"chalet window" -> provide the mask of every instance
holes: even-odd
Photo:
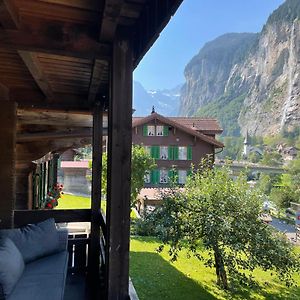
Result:
[[[156,135],[159,136],[163,136],[164,134],[164,126],[156,126]]]
[[[150,171],[147,170],[144,175],[144,182],[147,184],[151,183],[151,178]]]
[[[150,136],[155,136],[155,126],[151,125],[148,125],[147,128],[147,135]]]
[[[165,160],[169,159],[168,158],[168,146],[161,146],[160,149],[160,159]]]
[[[181,160],[187,160],[187,147],[183,146],[179,146],[178,149],[178,159]]]
[[[192,147],[190,146],[173,146],[171,152],[172,150],[173,159],[176,160],[192,160]]]
[[[186,182],[187,175],[187,171],[185,170],[178,170],[178,183],[181,184],[185,184]]]
[[[160,181],[158,181],[162,184],[164,184],[168,183],[168,171],[164,169],[163,169],[161,170],[160,171]]]

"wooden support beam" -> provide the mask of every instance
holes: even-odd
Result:
[[[111,96],[109,100],[108,167],[108,172],[107,193],[108,197],[107,204],[107,228],[108,232],[107,253],[106,261],[107,263],[107,275],[106,277],[107,299],[118,299],[123,300],[128,299],[129,269],[129,246],[130,224],[130,192],[131,170],[132,121],[132,70],[133,72],[132,59],[133,53],[131,36],[129,32],[123,32],[118,30],[114,41],[113,50],[111,92]]]
[[[13,1],[9,0],[0,0],[0,22],[3,26],[4,28],[11,29],[17,29],[19,26],[19,19],[17,11]]]
[[[19,55],[20,55],[31,74],[35,80],[35,81],[42,91],[47,98],[52,99],[53,97],[53,92],[51,87],[42,69],[38,59],[37,54],[31,52],[25,51],[18,51]]]
[[[16,192],[15,169],[15,165],[16,153],[15,149],[16,129],[16,122],[17,118],[16,109],[16,105],[14,102],[6,101],[1,101],[0,120],[0,139],[2,146],[0,149],[0,187],[1,191],[0,210],[0,228],[11,228],[13,225],[13,211],[15,202]]]
[[[99,90],[101,81],[108,71],[108,62],[106,61],[96,60],[94,64],[92,76],[90,83],[89,92],[88,101],[90,104],[94,102],[96,98],[97,94]]]
[[[10,98],[10,92],[8,87],[0,83],[0,100],[3,100],[8,101]]]
[[[106,1],[105,7],[104,8],[102,21],[100,35],[100,40],[103,41],[108,42],[113,40],[117,28],[118,22],[118,21],[122,8],[124,4],[124,0],[109,0],[111,1]]]
[[[92,211],[91,220],[91,233],[90,237],[91,239],[89,255],[88,259],[89,259],[88,265],[89,269],[89,283],[91,284],[92,296],[93,299],[97,299],[98,295],[99,279],[99,273],[100,263],[99,259],[100,251],[100,243],[101,199],[101,187],[102,165],[102,133],[103,129],[102,127],[103,119],[102,121],[103,113],[103,106],[98,101],[95,105],[93,115],[93,143],[92,141],[93,148],[92,171],[92,190],[91,213]]]
[[[94,38],[90,36],[88,32],[80,31],[74,24],[74,27],[70,26],[65,28],[62,24],[52,24],[50,23],[34,30],[34,32],[17,30],[8,30],[0,29],[0,41],[1,47],[17,50],[21,50],[33,52],[38,52],[69,56],[92,59],[102,59],[106,60],[110,59],[111,51],[110,45],[104,43],[100,43]]]

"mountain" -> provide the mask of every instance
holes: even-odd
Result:
[[[189,115],[212,116],[219,119],[224,129],[225,135],[239,135],[240,131],[244,134],[248,131],[252,135],[263,136],[277,133],[283,129],[289,130],[299,125],[300,115],[300,0],[285,0],[287,1],[271,14],[261,32],[257,34],[249,33],[234,33],[226,34],[206,44],[200,51],[189,63],[185,69],[186,82],[181,91],[180,115]]]
[[[147,91],[140,82],[134,81],[133,90],[133,97],[134,109],[136,110],[134,114],[136,116],[145,116],[150,114],[152,110],[152,106],[155,106],[155,111],[162,115],[169,116],[177,116],[178,114],[180,96],[180,92],[182,85],[179,85],[172,89],[168,90],[169,89],[159,90],[151,90]]]

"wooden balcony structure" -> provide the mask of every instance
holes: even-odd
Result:
[[[74,255],[79,267],[87,267],[89,285],[92,299],[128,299],[130,186],[132,94],[132,72],[144,55],[155,41],[183,0],[4,0],[0,0],[0,99],[1,103],[0,116],[0,158],[1,162],[0,181],[2,196],[0,202],[0,228],[8,228],[53,217],[58,222],[91,222],[91,234],[88,240],[70,241],[69,249],[86,249],[87,242],[89,246],[87,266],[83,257]],[[33,210],[32,173],[36,171],[37,166],[34,162],[49,153],[60,153],[66,149],[82,146],[89,143],[93,144],[92,204],[90,210]],[[106,224],[103,219],[100,211],[101,193],[101,145],[105,122],[107,122],[108,142],[108,182]],[[101,285],[99,273],[100,269],[104,270]],[[99,285],[104,287],[99,295]],[[46,181],[41,179],[36,186]]]

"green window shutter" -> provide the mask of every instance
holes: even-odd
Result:
[[[156,170],[152,170],[151,173],[151,184],[158,184],[159,182],[159,170],[155,169]]]
[[[174,160],[178,160],[179,158],[179,150],[178,146],[174,146],[173,150],[174,154]]]
[[[155,182],[154,177],[154,170],[151,170],[150,177],[150,183],[153,184],[154,184],[154,180]]]
[[[155,159],[158,159],[159,157],[159,148],[157,149],[158,146],[151,146],[151,152],[150,150],[151,154],[151,157]],[[158,151],[158,155],[157,153]]]
[[[153,146],[154,148],[154,157],[155,159],[159,159],[160,157],[160,147],[158,146]]]
[[[153,170],[154,176],[153,184],[158,184],[159,182],[160,173],[159,170],[155,169],[157,170]]]
[[[174,177],[174,173],[172,169],[170,170],[168,170],[168,172],[169,182],[173,181]]]
[[[192,148],[193,147],[189,146],[187,148],[187,160],[192,160]]]
[[[147,125],[144,125],[143,128],[143,136],[148,136],[148,129]]]
[[[169,134],[169,126],[164,126],[163,129],[163,136],[168,136]]]
[[[169,146],[168,149],[168,158],[169,160],[173,160],[174,159],[173,156],[173,146]]]

